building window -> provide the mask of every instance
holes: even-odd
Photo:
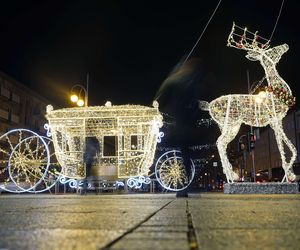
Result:
[[[1,88],[1,96],[8,98],[10,98],[10,91],[4,87],[2,85]]]
[[[20,102],[20,96],[14,93],[12,93],[12,101],[13,101],[19,104]]]
[[[20,121],[20,119],[19,115],[11,114],[11,121],[15,123],[19,123]]]
[[[9,112],[0,108],[0,118],[8,120],[9,118]]]

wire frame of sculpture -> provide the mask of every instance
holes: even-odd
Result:
[[[161,155],[158,159],[155,165],[155,175],[160,185],[167,190],[172,191],[180,191],[185,189],[192,183],[195,173],[195,167],[191,158],[189,166],[184,166],[184,162],[181,151],[177,150],[170,150]],[[189,176],[187,175],[186,170],[188,167],[190,172]]]
[[[253,33],[239,27],[234,24],[228,39],[228,46],[240,49],[247,51],[246,58],[252,61],[259,61],[265,72],[266,78],[268,85],[262,93],[245,95],[235,94],[222,96],[212,101],[203,108],[209,110],[211,117],[216,121],[220,128],[221,134],[217,141],[217,146],[221,159],[223,170],[227,178],[228,182],[233,182],[238,179],[238,175],[232,171],[232,167],[227,157],[227,146],[236,136],[242,123],[252,126],[259,127],[270,125],[274,131],[282,161],[282,166],[285,172],[284,177],[282,181],[291,181],[295,180],[295,176],[292,167],[294,160],[295,162],[297,152],[294,146],[287,137],[282,126],[282,121],[288,111],[289,107],[293,105],[295,101],[290,88],[277,72],[276,65],[279,61],[281,57],[288,49],[288,45],[285,44],[270,48],[268,40],[258,36],[257,32]],[[285,154],[284,145],[290,150],[291,156],[288,162]]]
[[[0,148],[0,177],[2,182],[0,188],[8,192],[18,193],[27,192],[36,193],[43,192],[52,188],[56,182],[56,177],[60,171],[59,165],[55,164],[55,157],[53,149],[51,153],[52,143],[50,139],[39,135],[36,133],[27,129],[14,129],[0,136],[1,147]]]
[[[108,101],[105,106],[88,107],[80,108],[69,108],[54,110],[52,106],[47,106],[47,117],[53,140],[56,156],[58,161],[62,167],[62,175],[71,178],[80,179],[85,177],[84,158],[86,147],[87,138],[95,138],[98,142],[99,149],[96,156],[95,163],[100,170],[109,167],[115,169],[117,177],[122,178],[126,178],[134,176],[147,175],[154,157],[157,141],[159,134],[159,129],[162,125],[162,117],[158,109],[158,103],[154,102],[153,107],[149,107],[138,105],[113,105]],[[114,147],[108,153],[106,149],[108,142]]]

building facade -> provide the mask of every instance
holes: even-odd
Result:
[[[275,137],[274,131],[268,126],[264,128],[259,128],[259,133],[256,133],[256,138],[254,150],[249,154],[246,147],[243,152],[240,152],[240,156],[238,160],[235,165],[235,170],[237,173],[241,173],[241,168],[243,174],[246,179],[254,179],[254,171],[255,173],[257,181],[281,181],[284,175],[281,158],[277,143]],[[293,109],[288,112],[287,116],[283,120],[283,128],[287,136],[296,148],[298,153],[300,152],[300,147],[299,149],[300,141],[300,110]],[[294,171],[296,175],[300,178],[300,169],[299,165],[300,159],[299,153],[294,164]],[[285,151],[287,160],[290,160],[291,154],[285,145]]]
[[[0,71],[0,183],[7,179],[7,171],[3,171],[7,168],[7,154],[11,151],[11,147],[15,145],[18,142],[16,137],[9,135],[9,137],[13,145],[8,144],[6,138],[2,136],[13,129],[19,128],[32,130],[40,135],[45,135],[46,132],[43,125],[47,122],[45,118],[46,106],[51,103],[48,100],[24,85]]]
[[[0,135],[5,133],[14,128],[26,128],[34,131],[38,133],[45,134],[44,125],[46,122],[45,116],[46,110],[46,106],[51,102],[36,92],[0,71]]]

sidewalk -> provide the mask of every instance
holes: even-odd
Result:
[[[175,194],[137,194],[135,195],[89,195],[85,196],[69,195],[0,195],[0,202],[1,213],[0,220],[0,249],[134,249],[170,249],[174,250],[199,249],[300,249],[300,195],[235,195],[213,194],[198,194],[192,195],[188,198],[175,198]]]

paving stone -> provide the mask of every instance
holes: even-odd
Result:
[[[154,250],[152,249],[159,250],[190,250],[189,246],[187,241],[183,239],[176,239],[171,240],[167,239],[162,240],[142,239],[131,239],[129,240],[123,240],[119,242],[118,242],[110,249],[115,250],[122,250],[126,249],[135,250]]]
[[[299,250],[300,234],[300,230],[289,230],[271,229],[273,230],[265,229],[240,229],[226,230],[228,229],[221,230],[196,230],[198,243],[200,249],[226,250],[239,249],[239,250],[248,249],[262,249],[266,250],[281,249]]]
[[[168,232],[164,230],[160,231],[156,230],[158,231],[150,231],[152,232],[146,231],[143,232],[139,231],[140,232],[135,231],[131,233],[126,235],[124,238],[125,240],[130,239],[151,239],[155,240],[172,239],[182,239],[186,241],[187,241],[187,233],[185,232]]]
[[[31,230],[6,230],[0,229],[0,249],[21,249],[25,250],[40,249],[49,249],[58,250],[62,249],[66,250],[77,249],[98,249],[102,248],[111,241],[124,233],[123,231],[100,230],[66,229],[57,229],[47,230],[43,229]]]
[[[136,232],[162,232],[160,231],[169,232],[185,232],[185,234],[188,230],[188,227],[186,226],[178,226],[174,227],[173,225],[160,226],[154,225],[147,225],[143,224],[134,231]]]
[[[111,196],[100,198],[93,196],[86,196],[82,197],[74,195],[64,196],[36,195],[14,196],[0,195],[0,212],[1,210],[0,222],[2,230],[0,232],[0,248],[17,249],[100,249],[129,230],[135,227],[152,214],[160,209],[171,201],[170,196],[164,196],[153,201],[153,196],[118,196]]]
[[[162,225],[169,226],[167,225],[178,226],[187,226],[187,220],[186,216],[184,217],[180,216],[182,217],[153,217],[143,224],[146,225],[155,225],[160,226],[158,225],[164,226]]]

